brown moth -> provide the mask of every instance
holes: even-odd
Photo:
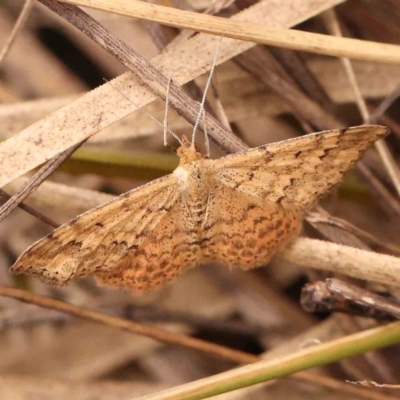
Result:
[[[300,231],[304,214],[330,189],[341,181],[345,172],[350,169],[372,143],[385,136],[388,131],[386,127],[373,125],[321,132],[262,146],[215,160],[205,158],[185,138],[177,152],[181,162],[173,173],[124,194],[77,217],[37,242],[21,255],[11,270],[16,273],[30,273],[53,285],[64,285],[75,279],[93,276],[103,285],[131,290],[146,290],[158,287],[185,271],[198,265],[213,262],[231,267],[249,269],[266,264],[294,236]]]

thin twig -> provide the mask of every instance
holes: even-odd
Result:
[[[400,196],[400,171],[393,157],[388,148],[384,139],[382,139],[374,143],[374,145],[377,150],[399,196]],[[350,58],[342,57],[341,59],[355,96],[357,106],[365,124],[370,123],[370,117],[367,105],[361,93]],[[338,19],[333,9],[328,9],[323,15],[328,30],[332,34],[338,37],[343,37]]]
[[[202,340],[171,332],[157,327],[141,324],[117,317],[106,314],[87,308],[70,304],[65,302],[3,285],[0,285],[0,295],[13,298],[28,303],[33,304],[50,309],[60,311],[76,317],[83,318],[110,326],[122,330],[132,333],[146,336],[162,342],[183,346],[194,349],[239,363],[250,363],[258,360],[258,357],[246,353],[207,342]]]
[[[34,4],[34,0],[26,0],[18,18],[3,48],[0,53],[0,64],[2,63],[9,51],[19,32],[23,27],[25,23]]]
[[[231,334],[247,336],[254,335],[258,336],[266,331],[266,328],[261,325],[253,324],[245,324],[239,321],[225,321],[204,317],[188,312],[169,310],[164,308],[151,306],[134,304],[121,301],[121,303],[113,304],[99,302],[98,307],[99,311],[130,320],[143,322],[162,323],[178,323],[186,325],[193,329],[202,329],[211,332],[222,332]],[[73,318],[67,314],[52,310],[45,309],[28,304],[9,309],[0,310],[0,331],[7,329],[26,326],[43,323],[66,321],[71,321]]]
[[[183,29],[188,29],[236,39],[303,51],[340,57],[349,57],[360,60],[400,64],[400,46],[347,38],[341,38],[295,30],[290,30],[258,24],[251,23],[181,10],[175,8],[128,0],[62,0],[63,3],[72,4],[136,18],[139,18]]]
[[[21,202],[17,206],[22,209],[38,219],[54,228],[58,228],[60,225],[48,217],[38,211],[32,207]],[[8,194],[8,193],[1,189],[0,190],[0,196],[1,196],[7,200],[11,199],[13,197],[12,196]]]
[[[21,189],[4,204],[0,208],[0,223],[27,197],[61,165],[73,152],[83,144],[86,140],[79,143],[66,150],[55,157],[45,164],[32,178],[27,181]]]

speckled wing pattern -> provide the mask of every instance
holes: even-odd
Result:
[[[123,280],[117,285],[115,281],[127,269],[135,268],[136,276],[132,286],[141,288],[143,277],[140,267],[143,263],[144,248],[147,249],[146,256],[153,266],[154,270],[146,266],[146,276],[153,283],[149,286],[156,286],[165,280],[164,274],[158,275],[156,270],[160,260],[158,252],[160,243],[153,244],[154,256],[146,242],[150,239],[153,243],[158,236],[155,232],[163,218],[167,217],[164,222],[168,224],[168,212],[176,203],[179,196],[176,179],[173,175],[168,175],[155,181],[126,193],[109,202],[87,212],[62,226],[46,237],[40,240],[23,253],[12,268],[13,272],[20,273],[26,272],[36,276],[48,284],[61,286],[73,279],[82,278],[92,275],[96,276],[100,281],[111,286],[125,286]],[[176,237],[182,244],[189,240],[183,227],[176,221],[175,227],[179,232]],[[154,232],[153,237],[149,239],[149,232]],[[172,225],[166,225],[167,230]]]
[[[265,264],[301,229],[301,222],[305,211],[313,207],[320,198],[341,181],[343,176],[363,154],[370,145],[388,133],[387,128],[380,126],[362,126],[345,129],[320,132],[293,139],[266,145],[241,153],[234,154],[212,162],[212,172],[215,188],[211,191],[213,198],[203,225],[204,240],[208,244],[204,251],[208,258],[230,266],[237,266],[246,269]]]
[[[308,209],[314,205],[327,191],[341,181],[343,176],[375,141],[387,135],[388,129],[382,126],[369,125],[337,130],[325,131],[262,146],[243,153],[232,154],[217,161],[215,177],[226,185],[235,190],[261,197],[274,203]]]
[[[214,261],[231,267],[252,268],[267,263],[286,242],[299,232],[304,212],[309,209],[333,186],[340,182],[344,173],[360,158],[369,145],[386,134],[388,129],[380,126],[361,126],[352,128],[322,132],[263,146],[216,160],[203,159],[197,152],[192,160],[182,162],[174,173],[124,194],[108,203],[79,216],[36,243],[23,253],[12,268],[15,273],[30,273],[53,285],[63,285],[74,279],[95,276],[100,284],[131,290],[145,290],[157,287],[188,269],[200,264]]]

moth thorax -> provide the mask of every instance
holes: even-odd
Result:
[[[178,166],[173,173],[178,179],[179,183],[180,190],[190,192],[193,196],[201,198],[209,191],[208,186],[207,170],[201,167],[200,163],[199,162],[183,165]]]
[[[189,178],[190,173],[185,167],[179,166],[182,164],[178,164],[180,165],[175,169],[173,173],[178,179],[181,184],[187,184],[187,182]]]

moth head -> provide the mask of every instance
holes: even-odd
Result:
[[[177,155],[179,156],[180,160],[179,166],[195,161],[199,160],[204,159],[204,156],[199,152],[194,143],[191,143],[183,134],[181,142],[181,146],[177,149]]]

